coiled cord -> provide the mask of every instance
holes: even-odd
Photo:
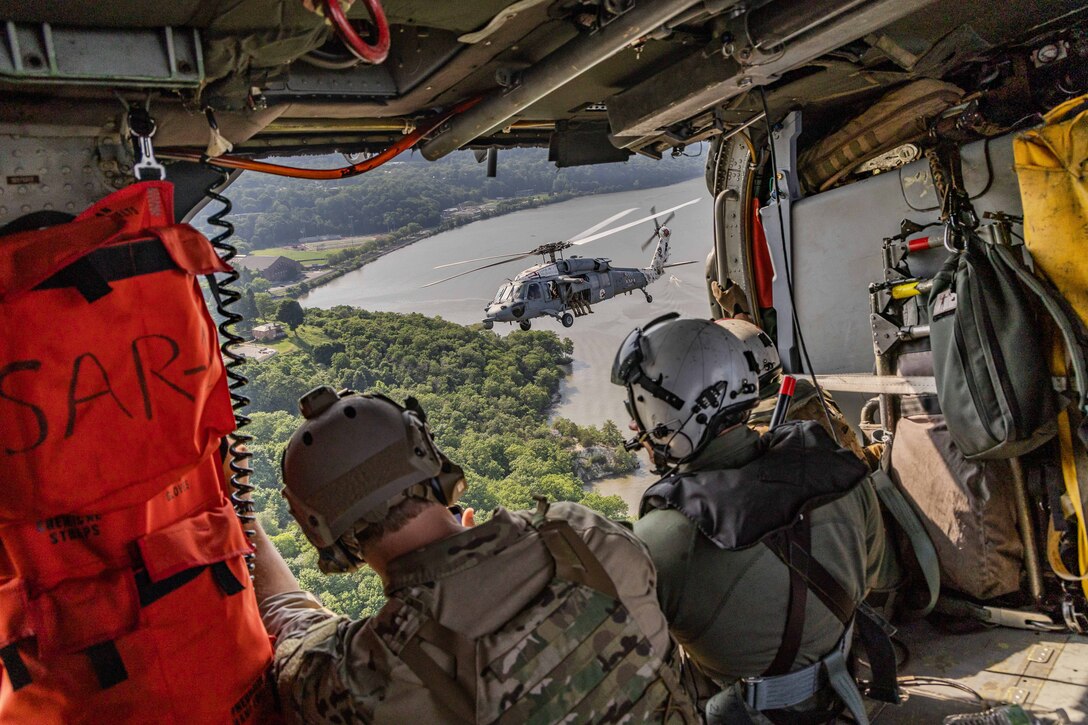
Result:
[[[252,472],[249,462],[253,454],[245,447],[253,438],[241,430],[251,422],[244,412],[251,400],[239,391],[248,383],[248,379],[239,369],[246,359],[232,349],[245,340],[233,331],[234,326],[243,320],[243,316],[229,308],[241,299],[241,293],[231,286],[240,278],[239,273],[233,269],[220,280],[209,274],[207,280],[217,304],[217,310],[222,319],[218,326],[221,343],[220,349],[225,359],[225,367],[236,425],[229,447],[231,478],[231,501],[247,538],[255,537],[253,525],[255,520],[254,507],[251,497],[254,486],[248,481]],[[207,224],[223,229],[209,240],[225,263],[237,256],[237,249],[226,241],[234,234],[234,225],[224,219],[232,211],[232,203],[228,198],[217,192],[217,188],[229,181],[229,173],[212,165],[220,174],[220,178],[205,189],[205,195],[223,206],[208,217]],[[252,574],[254,568],[253,555],[246,554],[247,567]]]

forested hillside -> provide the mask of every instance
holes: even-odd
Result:
[[[421,229],[439,228],[443,222],[442,211],[466,203],[549,194],[557,201],[579,195],[618,191],[677,183],[701,175],[703,159],[689,156],[657,161],[636,156],[627,162],[558,170],[548,160],[544,149],[515,149],[500,152],[497,178],[486,178],[485,165],[478,164],[471,152],[458,152],[434,163],[407,155],[359,177],[332,181],[305,181],[245,172],[226,192],[235,206],[229,220],[236,225],[238,238],[254,249],[297,243],[299,239],[324,235],[351,236],[403,231],[410,225]],[[334,155],[285,161],[293,165],[331,167],[345,165],[344,158]]]
[[[380,582],[369,569],[352,575],[324,576],[317,570],[316,555],[292,520],[279,488],[278,463],[284,445],[298,425],[297,398],[312,387],[321,384],[361,391],[380,391],[399,401],[412,394],[422,403],[440,446],[450,458],[465,468],[469,487],[463,503],[476,508],[484,519],[494,507],[529,508],[535,493],[554,499],[579,501],[616,518],[627,514],[620,497],[585,493],[583,481],[594,473],[624,473],[635,469],[635,456],[622,450],[620,432],[612,423],[601,429],[581,427],[562,419],[549,426],[549,411],[573,345],[550,332],[534,331],[505,336],[417,314],[374,313],[344,306],[329,310],[309,309],[293,340],[304,349],[245,365],[251,383],[243,391],[252,398],[251,426],[255,496],[260,519],[305,589],[318,593],[328,607],[354,617],[376,612],[383,600]]]

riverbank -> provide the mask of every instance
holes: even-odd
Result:
[[[377,249],[365,251],[336,266],[324,274],[281,289],[275,292],[277,297],[296,298],[349,273],[360,269],[386,255],[422,240],[482,220],[571,200],[575,195],[569,191],[555,194],[541,194],[521,199],[494,200],[476,208],[472,214],[452,216],[437,227],[405,235],[387,235],[374,240],[379,245]],[[342,251],[365,248],[363,244],[356,247],[345,247]]]

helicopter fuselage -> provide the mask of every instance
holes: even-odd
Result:
[[[533,318],[548,315],[560,320],[567,326],[577,316],[591,312],[591,305],[622,294],[643,289],[657,277],[649,272],[653,268],[613,267],[608,258],[571,257],[543,263],[526,269],[501,287],[493,300],[485,309],[484,326],[490,328],[495,322],[522,323],[523,327]]]

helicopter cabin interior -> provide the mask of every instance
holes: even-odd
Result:
[[[1083,512],[1088,486],[1088,455],[1075,433],[1084,416],[1084,348],[1076,342],[1088,317],[1084,294],[1088,63],[1088,10],[1082,0],[760,0],[359,0],[333,13],[334,0],[0,1],[0,235],[64,220],[138,179],[165,177],[174,185],[178,218],[190,219],[243,172],[335,179],[369,171],[409,149],[432,161],[459,149],[473,149],[500,175],[504,148],[545,147],[558,168],[623,161],[636,154],[656,159],[707,142],[706,181],[715,225],[707,260],[708,316],[743,312],[774,334],[788,373],[816,374],[869,444],[893,443],[887,465],[924,522],[939,559],[942,592],[929,618],[901,618],[897,637],[903,704],[868,703],[875,723],[927,722],[1017,702],[1046,721],[1084,721],[1088,712],[1088,540]],[[980,464],[946,448],[937,463],[917,466],[907,452],[947,439],[945,393],[933,352],[942,310],[928,293],[968,243],[1023,252],[1025,237],[1044,285],[1058,303],[1030,308],[1038,321],[1064,315],[1065,329],[1048,320],[1045,348],[1024,346],[1006,363],[1015,372],[1033,360],[1056,389],[1049,436],[1032,449]],[[1038,192],[1024,155],[1033,140],[1067,152],[1078,193]],[[492,302],[500,305],[557,294],[542,283],[518,279],[502,286]],[[335,152],[347,155],[338,169],[295,168],[283,158]],[[997,309],[995,286],[980,290],[975,310]],[[991,321],[992,340],[1009,333],[1009,318]],[[13,335],[37,334],[5,319],[1,328]],[[711,281],[730,292],[729,306],[711,293]],[[963,358],[981,360],[985,336]]]

